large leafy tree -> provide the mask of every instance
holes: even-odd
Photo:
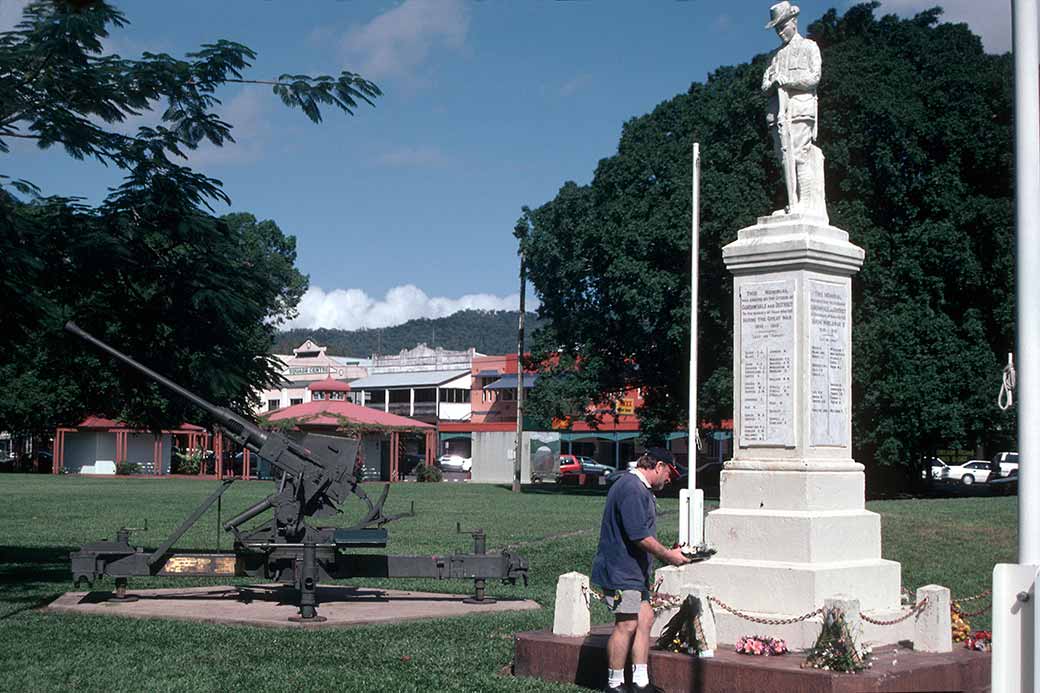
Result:
[[[832,223],[849,231],[852,241],[866,248],[866,264],[854,280],[854,438],[860,455],[887,463],[911,463],[930,448],[1001,443],[1014,424],[994,406],[1001,362],[1013,342],[1011,147],[1011,66],[1009,56],[988,55],[965,25],[939,24],[940,10],[931,10],[908,20],[876,16],[877,2],[851,8],[841,17],[833,9],[807,29],[823,52],[824,70],[820,90],[820,138],[826,161],[828,204]],[[735,239],[737,230],[782,204],[781,177],[770,148],[759,87],[765,54],[747,64],[721,68],[683,94],[624,124],[616,155],[601,160],[590,185],[565,184],[553,200],[532,212],[533,230],[525,244],[531,277],[541,300],[540,351],[559,353],[558,378],[540,379],[530,407],[545,417],[577,411],[590,397],[643,385],[647,404],[639,414],[650,439],[685,422],[688,362],[691,145],[697,140],[703,146],[699,361],[701,414],[706,418],[728,418],[732,411],[732,284],[721,260],[721,247]]]
[[[256,54],[248,47],[222,39],[180,59],[150,52],[135,60],[104,52],[102,41],[110,31],[126,28],[126,17],[105,1],[48,0],[29,3],[17,28],[0,36],[0,153],[16,138],[32,140],[42,149],[60,145],[73,158],[91,158],[124,171],[123,182],[95,207],[80,199],[49,196],[8,170],[0,181],[0,334],[0,376],[6,387],[0,402],[0,430],[39,433],[93,411],[156,427],[198,417],[181,403],[60,331],[69,318],[140,360],[218,403],[244,408],[255,388],[277,372],[267,353],[276,327],[291,317],[307,280],[295,268],[295,240],[269,221],[259,223],[247,213],[215,217],[211,204],[229,201],[218,181],[190,169],[186,156],[204,140],[218,146],[233,144],[232,125],[217,117],[218,92],[232,82],[270,88],[288,107],[301,109],[311,121],[321,122],[323,106],[352,114],[361,102],[370,104],[381,93],[375,85],[350,72],[329,76],[284,75],[274,80],[251,80],[243,76]],[[128,120],[153,109],[161,114],[158,123],[125,135]]]

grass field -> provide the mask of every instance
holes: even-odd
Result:
[[[513,633],[551,627],[556,577],[571,570],[588,573],[597,541],[603,494],[531,490],[518,496],[501,487],[464,484],[398,484],[391,490],[387,512],[402,512],[414,501],[418,516],[391,523],[388,552],[404,554],[446,553],[471,550],[470,536],[455,534],[455,524],[487,530],[489,550],[511,545],[530,561],[531,584],[526,588],[490,584],[489,594],[533,598],[547,608],[536,612],[474,616],[397,625],[321,631],[289,631],[178,622],[45,614],[35,610],[71,587],[67,554],[81,544],[110,536],[119,526],[149,526],[134,535],[134,542],[155,547],[211,490],[214,482],[186,480],[96,479],[4,474],[0,482],[0,689],[14,691],[98,690],[169,691],[251,690],[260,691],[579,691],[585,689],[499,675],[511,660]],[[1014,560],[1017,540],[1017,499],[1001,497],[874,502],[867,506],[882,515],[884,557],[902,562],[904,584],[911,589],[930,582],[950,586],[955,596],[974,594],[988,588],[993,563]],[[246,482],[233,485],[224,498],[224,517],[269,493],[268,483]],[[212,511],[177,544],[180,549],[217,549],[216,517]],[[472,583],[411,580],[367,581],[365,585],[466,593]],[[677,500],[661,499],[660,538],[669,544],[676,536]],[[131,587],[186,586],[186,580],[135,579]],[[597,605],[593,619],[606,621],[608,614]],[[972,625],[987,625],[988,619],[978,618]],[[220,548],[230,547],[226,535]]]

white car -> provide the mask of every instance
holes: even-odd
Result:
[[[990,461],[974,460],[961,465],[952,465],[947,467],[943,472],[943,478],[952,481],[959,481],[964,485],[969,486],[975,483],[983,483],[988,480],[990,473]]]
[[[457,455],[446,454],[441,456],[438,461],[439,466],[445,471],[464,472],[469,472],[472,467],[472,458],[468,457],[464,457]]]

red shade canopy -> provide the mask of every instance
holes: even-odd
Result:
[[[329,400],[321,400],[296,405],[281,409],[269,415],[267,419],[272,422],[288,420],[296,420],[301,424],[307,426],[342,426],[345,420],[351,424],[383,428],[409,430],[422,429],[434,429],[432,425],[416,420],[344,401]]]
[[[312,383],[307,388],[313,392],[349,392],[351,389],[350,385],[344,381],[336,380],[329,376],[324,380]]]

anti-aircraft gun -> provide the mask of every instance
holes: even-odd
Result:
[[[232,439],[270,462],[278,471],[274,492],[222,524],[223,529],[234,536],[232,553],[172,553],[173,546],[220,498],[234,480],[222,480],[212,494],[153,552],[130,544],[130,528],[119,529],[114,540],[87,544],[69,555],[75,584],[105,576],[115,578],[114,600],[135,600],[126,591],[129,576],[248,576],[293,586],[299,593],[299,615],[291,620],[311,622],[325,620],[317,614],[317,582],[332,578],[373,577],[415,577],[474,580],[474,603],[492,603],[485,595],[486,580],[497,578],[514,585],[518,578],[527,583],[527,561],[511,552],[487,553],[484,531],[473,530],[474,553],[442,556],[392,556],[372,553],[350,554],[350,548],[386,548],[388,535],[384,524],[401,517],[414,516],[414,510],[392,516],[382,512],[390,487],[386,484],[375,502],[366,494],[353,472],[358,440],[310,433],[297,442],[282,433],[264,430],[235,413],[212,404],[139,363],[69,322],[64,328],[206,411]],[[357,522],[347,528],[312,526],[307,520],[335,515],[352,495],[360,499],[368,510]],[[270,511],[268,520],[246,528],[246,523]]]

